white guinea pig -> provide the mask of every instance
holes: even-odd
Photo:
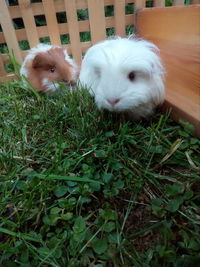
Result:
[[[25,76],[27,79],[37,91],[51,92],[55,91],[58,87],[58,82],[74,83],[76,81],[78,74],[78,68],[76,64],[69,56],[66,49],[63,49],[62,47],[45,44],[40,44],[31,49],[28,54],[25,58],[20,70],[20,74]]]
[[[157,53],[158,49],[153,43],[133,37],[125,38],[116,37],[115,39],[105,40],[89,48],[84,57],[81,68],[79,80],[81,84],[89,89],[90,94],[95,97],[95,101],[99,109],[105,109],[118,112],[129,111],[133,119],[138,119],[150,115],[155,107],[163,102],[165,89],[164,88],[163,80],[164,70],[160,59]]]

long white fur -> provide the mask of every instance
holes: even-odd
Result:
[[[165,91],[163,80],[164,74],[164,70],[159,56],[158,55],[159,50],[153,43],[132,37],[130,38],[117,38],[104,41],[95,45],[88,50],[83,60],[79,79],[81,84],[89,89],[90,94],[94,95],[97,106],[101,109],[106,109],[119,112],[124,111],[130,111],[135,119],[138,119],[146,116],[152,113],[154,107],[162,103],[164,99]],[[134,70],[136,77],[134,81],[129,81],[128,74]],[[116,99],[120,99],[120,101],[114,105],[112,105],[107,101]]]
[[[64,50],[65,60],[71,64],[73,66],[72,71],[72,79],[76,80],[75,79],[76,75],[77,77],[78,69],[73,59],[71,59],[67,52],[67,50]]]

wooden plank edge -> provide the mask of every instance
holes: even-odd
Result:
[[[172,103],[167,100],[166,99],[162,107],[162,110],[165,112],[169,110],[171,110],[170,117],[176,121],[178,123],[180,123],[180,119],[181,120],[188,122],[194,126],[195,127],[194,134],[200,138],[200,121],[189,115],[186,111],[179,109],[176,105]],[[200,109],[199,112],[200,114]]]
[[[0,83],[9,82],[13,81],[18,80],[18,78],[16,74],[15,73],[11,73],[9,74],[4,76],[0,76]]]

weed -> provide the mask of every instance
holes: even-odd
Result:
[[[2,84],[0,90],[0,107],[1,111],[0,128],[0,193],[0,240],[0,265],[5,266],[177,266],[184,265],[189,266],[198,262],[200,249],[199,202],[200,195],[199,190],[199,140],[190,134],[194,130],[185,122],[180,126],[173,122],[168,115],[158,111],[150,121],[129,122],[124,114],[114,114],[97,110],[93,99],[85,89],[69,90],[63,83],[55,95],[36,94],[31,88],[24,88],[22,80],[14,82]]]

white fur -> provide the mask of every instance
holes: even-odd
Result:
[[[133,118],[138,119],[151,114],[155,106],[162,103],[164,99],[164,90],[165,92],[163,81],[164,70],[160,59],[158,55],[158,49],[153,43],[135,38],[121,38],[117,37],[117,38],[101,42],[95,45],[88,50],[83,60],[79,79],[81,84],[89,89],[90,94],[94,95],[97,106],[101,109],[106,109],[119,112],[124,111],[131,111]],[[135,73],[136,77],[134,81],[130,81],[128,77],[129,73],[133,71]],[[119,98],[119,102],[112,106],[107,100],[114,100]]]
[[[72,70],[71,68],[72,74],[72,79],[74,79],[75,80],[77,76],[78,70],[78,68],[76,64],[73,59],[70,58],[67,52],[67,50],[64,50],[65,60],[71,64],[72,66]]]
[[[42,83],[42,85],[46,87],[47,88],[46,93],[48,91],[49,92],[53,92],[57,90],[59,86],[59,84],[55,82],[49,81],[49,79],[47,78],[43,78]]]

